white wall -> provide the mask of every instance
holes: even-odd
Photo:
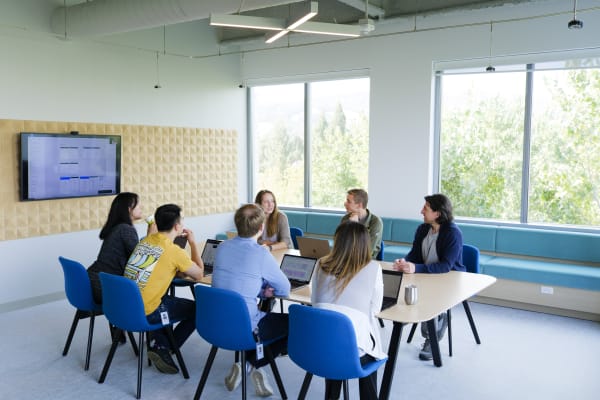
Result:
[[[233,128],[239,131],[239,202],[247,200],[246,167],[245,92],[237,88],[239,83],[248,80],[366,69],[371,77],[371,123],[369,182],[370,208],[380,216],[418,218],[423,199],[432,189],[432,131],[431,116],[433,64],[454,59],[456,64],[487,66],[489,51],[489,20],[515,20],[494,24],[493,63],[498,64],[516,59],[522,62],[600,53],[600,11],[594,10],[577,14],[585,22],[583,31],[570,31],[565,27],[571,18],[569,2],[562,0],[535,1],[525,6],[509,6],[418,18],[415,32],[413,20],[380,23],[371,37],[333,43],[247,52],[241,61],[239,54],[193,59],[178,57],[161,57],[160,78],[163,89],[152,89],[156,79],[155,53],[135,49],[163,37],[155,30],[112,38],[106,42],[128,42],[125,47],[78,41],[67,42],[14,29],[0,29],[0,118]],[[100,246],[96,230],[0,243],[2,278],[0,285],[0,309],[62,292],[62,275],[56,259],[58,255],[72,256],[87,264],[93,260]],[[200,237],[207,237],[231,227],[231,214],[185,219]],[[183,30],[173,35],[181,49],[199,46],[193,34],[185,47]],[[525,20],[519,18],[557,12],[563,15]],[[596,0],[578,1],[580,9],[598,5]],[[209,33],[195,25],[186,25],[182,29]],[[410,33],[392,34],[392,27]],[[42,19],[30,17],[28,23],[34,24]],[[5,17],[20,14],[0,12]]]
[[[239,89],[240,64],[238,55],[197,59],[168,56],[160,58],[160,81],[162,89],[153,89],[156,79],[155,53],[138,50],[134,47],[121,47],[108,44],[59,40],[44,33],[42,27],[38,33],[0,27],[0,119],[12,119],[112,123],[235,129],[239,132],[238,176],[246,177],[245,91]],[[100,247],[97,230],[10,241],[0,241],[2,278],[0,282],[0,311],[54,298],[58,293],[64,293],[61,270],[56,257],[63,255],[78,260],[87,266],[93,261]],[[232,227],[232,215],[228,214],[186,218],[186,224],[193,229],[200,240]],[[246,179],[241,179],[238,186],[240,202],[246,201]],[[0,23],[18,25],[17,21],[4,21],[6,8],[3,4],[0,8]],[[2,184],[12,184],[12,180],[8,182],[0,176]]]

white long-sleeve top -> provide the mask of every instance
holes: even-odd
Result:
[[[345,314],[352,322],[356,335],[360,355],[368,354],[377,359],[383,359],[386,355],[381,346],[380,330],[376,314],[380,312],[383,298],[383,283],[381,267],[379,263],[373,260],[359,271],[357,275],[352,279],[340,295],[336,299],[335,292],[336,277],[323,272],[318,264],[312,280],[311,304],[315,307],[333,310]]]

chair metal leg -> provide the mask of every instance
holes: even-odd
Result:
[[[305,377],[302,384],[300,392],[298,396],[298,400],[304,400],[306,396],[309,387],[313,376],[314,375],[306,371]]]
[[[385,327],[383,319],[379,318],[379,323],[381,328],[384,328]]]
[[[137,386],[136,399],[140,399],[141,397],[142,376],[143,366],[143,358],[144,340],[144,336],[145,332],[139,332],[139,351],[140,353],[138,357],[138,365],[137,382]]]
[[[132,332],[127,332],[133,351],[137,358],[138,355],[139,357],[139,350],[136,341]]]
[[[451,358],[453,354],[452,349],[452,334],[451,315],[451,309],[447,309],[447,321],[448,337],[449,355]]]
[[[98,383],[104,383],[108,370],[110,366],[116,350],[119,344],[119,340],[114,338],[113,339],[112,344],[99,379]]]
[[[206,382],[209,373],[215,358],[218,348],[217,346],[212,346],[199,382],[194,396],[194,400],[199,400]],[[245,387],[245,365],[242,370],[242,383]],[[241,356],[244,360],[245,362],[245,357]]]
[[[89,370],[90,358],[92,345],[93,335],[94,329],[95,315],[93,312],[90,316],[87,347],[86,352],[85,365],[84,370]]]
[[[467,315],[475,340],[477,344],[481,344],[481,343],[472,315],[469,304],[467,300],[465,300],[464,302],[463,300],[463,305],[465,312]]]
[[[247,396],[247,378],[245,366],[246,364],[246,354],[245,350],[240,352],[241,360],[241,374],[242,380],[241,378],[242,396],[242,400],[246,400]]]
[[[342,384],[343,388],[343,392],[344,398],[345,400],[349,400],[350,396],[349,398],[348,380],[344,380]]]
[[[413,323],[408,337],[407,339],[407,343],[411,343],[413,337],[415,332],[418,325],[418,323]]]
[[[173,329],[172,326],[167,326],[163,329],[165,329],[171,347],[175,354],[177,359],[183,375],[185,379],[189,379],[189,374],[179,348],[176,344],[173,333]]]
[[[75,332],[78,324],[78,321],[84,317],[85,312],[81,311],[82,310],[77,310],[74,317],[65,345],[63,351],[62,356],[66,356],[68,352]]]
[[[280,393],[282,400],[286,400],[287,396],[281,377],[277,366],[269,346],[265,347],[265,354],[269,361],[270,366]]]

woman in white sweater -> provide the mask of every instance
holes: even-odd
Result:
[[[339,225],[335,232],[333,249],[330,254],[320,259],[312,283],[312,292],[311,301],[313,306],[338,311],[348,316],[353,323],[362,364],[385,357],[381,344],[378,321],[375,315],[380,311],[383,297],[383,284],[381,267],[377,261],[371,259],[370,241],[368,231],[364,225],[350,220]],[[377,399],[377,372],[359,380],[360,400]],[[339,399],[341,387],[341,381],[326,380],[326,399]]]

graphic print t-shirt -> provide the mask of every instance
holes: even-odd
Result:
[[[124,276],[135,281],[140,289],[145,309],[146,315],[150,314],[160,305],[161,299],[167,291],[173,279],[178,271],[184,272],[192,266],[192,261],[186,252],[178,246],[173,243],[167,236],[161,233],[157,233],[148,236],[139,243],[132,253],[125,268]]]

